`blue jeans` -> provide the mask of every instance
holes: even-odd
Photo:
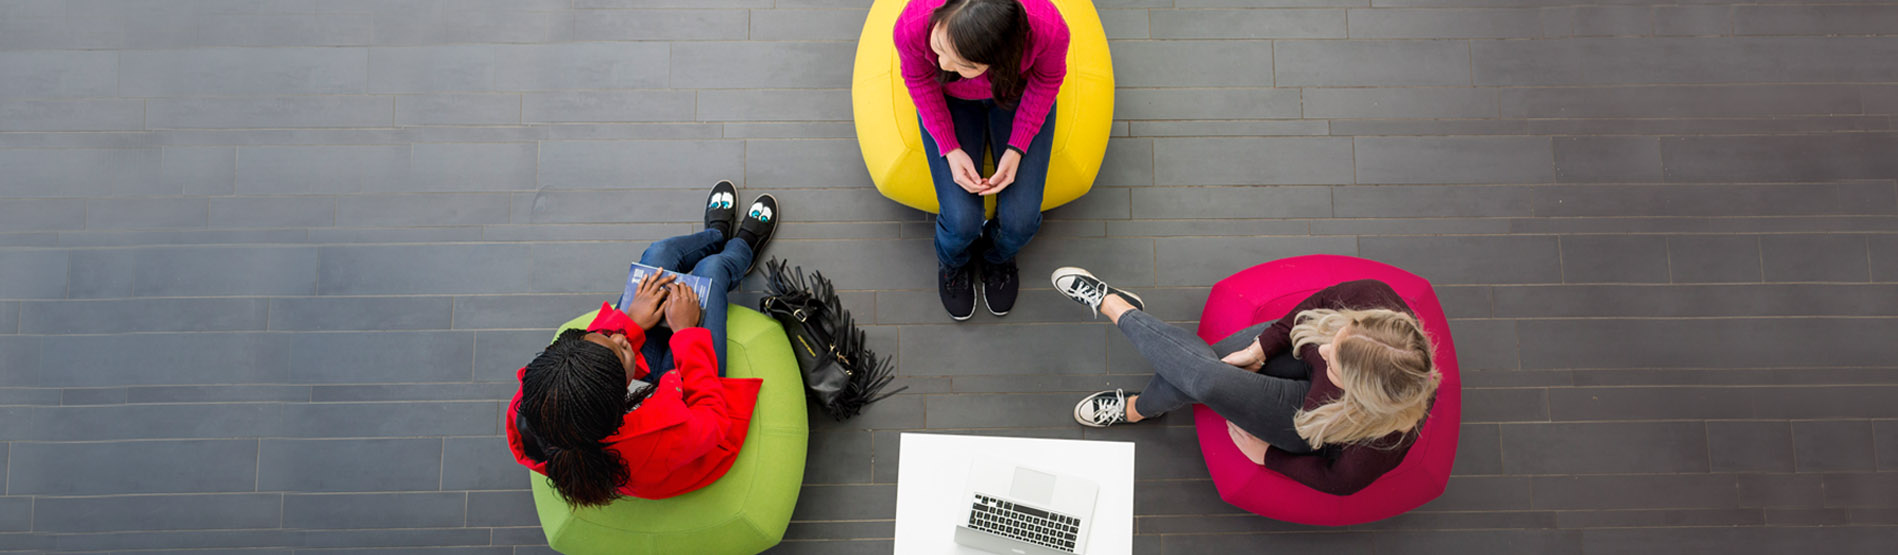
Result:
[[[940,208],[935,235],[935,247],[940,265],[949,268],[962,268],[971,261],[969,250],[985,234],[990,240],[984,258],[991,263],[1009,262],[1036,235],[1042,220],[1041,207],[1052,148],[1055,109],[1051,106],[1047,118],[1020,160],[1014,182],[997,195],[997,219],[985,222],[986,217],[983,197],[969,193],[956,184],[948,164],[932,136],[926,130],[922,135]],[[982,148],[985,144],[998,162],[1007,150],[1016,111],[998,107],[993,100],[969,100],[946,98],[957,140],[979,169],[982,164]]]
[[[748,243],[738,239],[727,240],[717,229],[707,229],[696,233],[668,238],[652,243],[641,256],[639,262],[677,272],[709,278],[714,283],[704,301],[705,307],[700,325],[710,332],[718,361],[718,374],[723,377],[726,366],[726,348],[727,292],[735,287],[751,264],[753,253]],[[657,327],[648,331],[641,351],[651,370],[645,380],[656,384],[661,376],[675,367],[668,344],[673,331],[665,327]]]

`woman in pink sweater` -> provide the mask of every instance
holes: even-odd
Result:
[[[894,35],[905,83],[917,108],[940,208],[935,239],[941,300],[953,319],[960,321],[973,315],[976,294],[973,285],[975,254],[981,254],[980,274],[987,310],[1000,317],[1013,307],[1020,284],[1014,257],[1033,237],[1041,222],[1040,206],[1052,147],[1055,97],[1065,77],[1069,34],[1065,23],[1050,0],[911,0],[895,23]],[[997,164],[993,174],[983,178],[979,169],[985,145]],[[997,218],[986,221],[982,196],[997,196]]]

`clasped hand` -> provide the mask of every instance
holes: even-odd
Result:
[[[1248,371],[1257,372],[1261,370],[1265,358],[1263,349],[1259,341],[1255,338],[1247,347],[1222,357],[1222,362]]]
[[[970,156],[960,148],[945,154],[954,181],[967,192],[984,196],[998,194],[1012,184],[1015,179],[1022,155],[1016,150],[1006,150],[997,162],[995,174],[987,178],[982,178],[976,165]]]
[[[655,273],[644,277],[637,286],[633,300],[625,312],[642,330],[650,330],[663,319],[674,330],[698,326],[703,315],[696,292],[670,275]]]

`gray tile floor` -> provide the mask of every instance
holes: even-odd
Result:
[[[557,323],[608,296],[646,241],[692,229],[701,188],[719,177],[783,199],[787,223],[774,253],[834,274],[881,349],[896,356],[908,391],[849,423],[815,422],[810,472],[782,553],[881,553],[890,550],[898,432],[909,430],[1137,441],[1140,553],[1268,552],[1887,552],[1898,538],[1898,3],[1526,0],[1099,0],[1119,77],[1115,135],[1096,190],[1051,217],[1023,260],[1031,286],[1056,265],[1081,264],[1148,296],[1157,315],[1190,325],[1216,279],[1269,258],[1317,252],[1353,254],[1400,264],[1436,281],[1452,317],[1468,385],[1462,450],[1447,494],[1419,511],[1376,524],[1324,531],[1246,516],[1216,499],[1185,420],[1086,432],[1067,419],[1078,393],[1142,383],[1143,364],[1117,333],[1044,289],[1029,290],[1015,315],[950,324],[934,303],[928,217],[877,197],[860,163],[850,121],[849,70],[867,0],[0,0],[0,461],[0,550],[408,551],[529,554],[545,551],[521,470],[509,460],[497,425],[513,374]]]

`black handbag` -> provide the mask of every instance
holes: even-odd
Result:
[[[809,397],[815,401],[834,419],[841,420],[857,415],[865,406],[907,389],[903,387],[887,393],[881,392],[893,379],[893,368],[888,357],[880,358],[866,346],[866,333],[856,326],[848,310],[843,308],[831,282],[818,271],[805,277],[801,267],[792,268],[785,262],[774,258],[765,264],[767,295],[759,301],[762,311],[781,323],[795,353]]]

